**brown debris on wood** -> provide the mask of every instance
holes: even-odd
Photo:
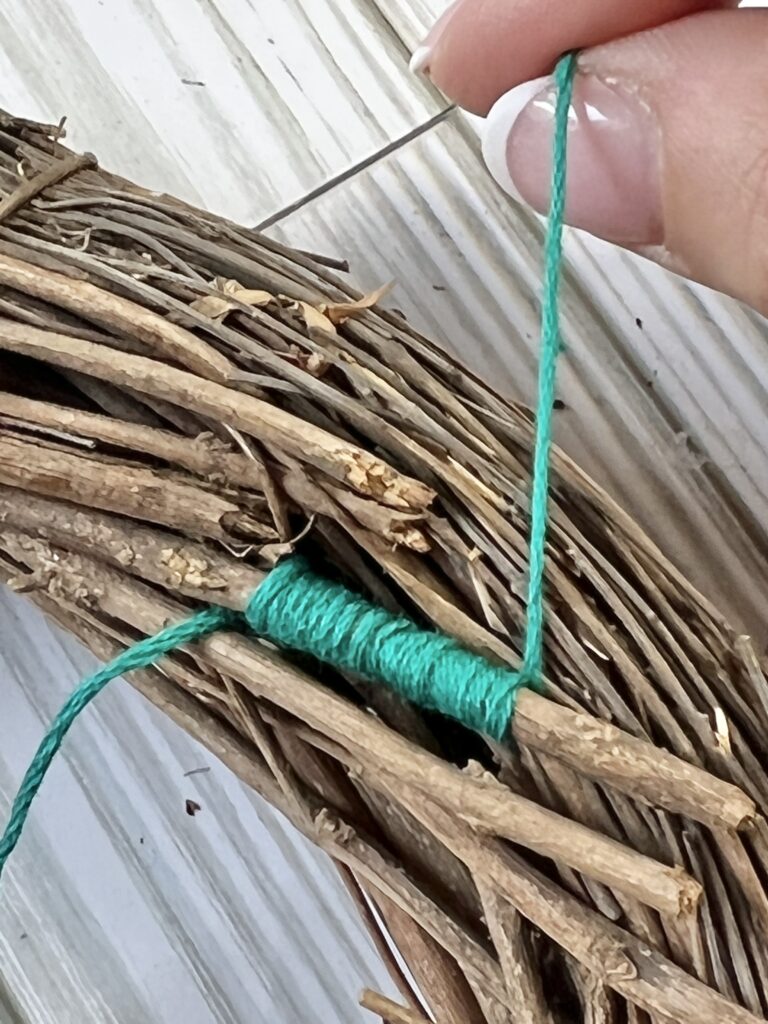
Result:
[[[498,661],[517,664],[523,631],[532,419],[530,412],[494,393],[396,315],[377,306],[386,291],[357,293],[323,261],[106,172],[62,147],[60,129],[0,115],[0,580],[17,589],[104,659],[205,603],[242,610],[272,564],[295,549],[388,608],[405,611]],[[382,922],[407,962],[432,1015],[441,1022],[755,1024],[768,1013],[768,771],[768,685],[761,660],[630,519],[563,454],[555,452],[547,574],[547,696],[521,693],[509,743],[494,744],[378,690],[241,635],[219,634],[130,678],[139,689],[335,859],[409,1007],[368,992],[363,1003],[385,1020],[410,1024],[427,1020],[381,932]]]

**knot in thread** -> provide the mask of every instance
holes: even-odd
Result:
[[[253,594],[245,613],[250,630],[286,648],[310,653],[321,661],[374,682],[384,684],[418,706],[440,712],[500,741],[507,735],[522,675],[495,665],[467,649],[451,637],[422,628],[406,616],[387,611],[341,585],[316,575],[305,560],[296,556],[277,565]]]

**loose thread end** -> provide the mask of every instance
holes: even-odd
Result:
[[[213,632],[236,625],[240,620],[238,614],[219,607],[206,609],[179,623],[171,625],[120,653],[117,657],[80,683],[70,696],[54,720],[37,749],[13,802],[6,827],[0,838],[0,876],[24,829],[31,806],[57,753],[71,726],[81,713],[110,681],[128,672],[155,664],[165,655],[188,643],[194,642]]]

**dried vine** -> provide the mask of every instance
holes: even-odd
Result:
[[[104,659],[203,601],[240,609],[274,561],[295,548],[388,607],[401,608],[513,666],[519,659],[532,415],[492,391],[410,326],[340,280],[326,262],[110,174],[61,145],[61,128],[0,116],[0,575]],[[622,1022],[754,1024],[768,1013],[768,855],[766,750],[768,683],[758,657],[627,516],[562,453],[556,453],[548,565],[547,698],[524,693],[514,723],[514,745],[493,745],[354,679],[341,677],[239,636],[220,635],[133,678],[133,683],[335,859],[372,929],[376,905],[439,1024]],[[422,1007],[404,1008],[369,992],[365,1005],[389,1020],[423,1021]],[[414,995],[390,961],[404,1000]]]

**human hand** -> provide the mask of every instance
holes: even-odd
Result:
[[[562,52],[580,50],[569,137],[567,222],[647,256],[674,271],[735,296],[768,314],[768,10],[737,10],[733,0],[460,0],[442,16],[414,56],[412,66],[429,74],[434,83],[462,107],[487,116],[483,149],[487,165],[503,189],[543,213],[548,207],[554,92],[550,73]]]

